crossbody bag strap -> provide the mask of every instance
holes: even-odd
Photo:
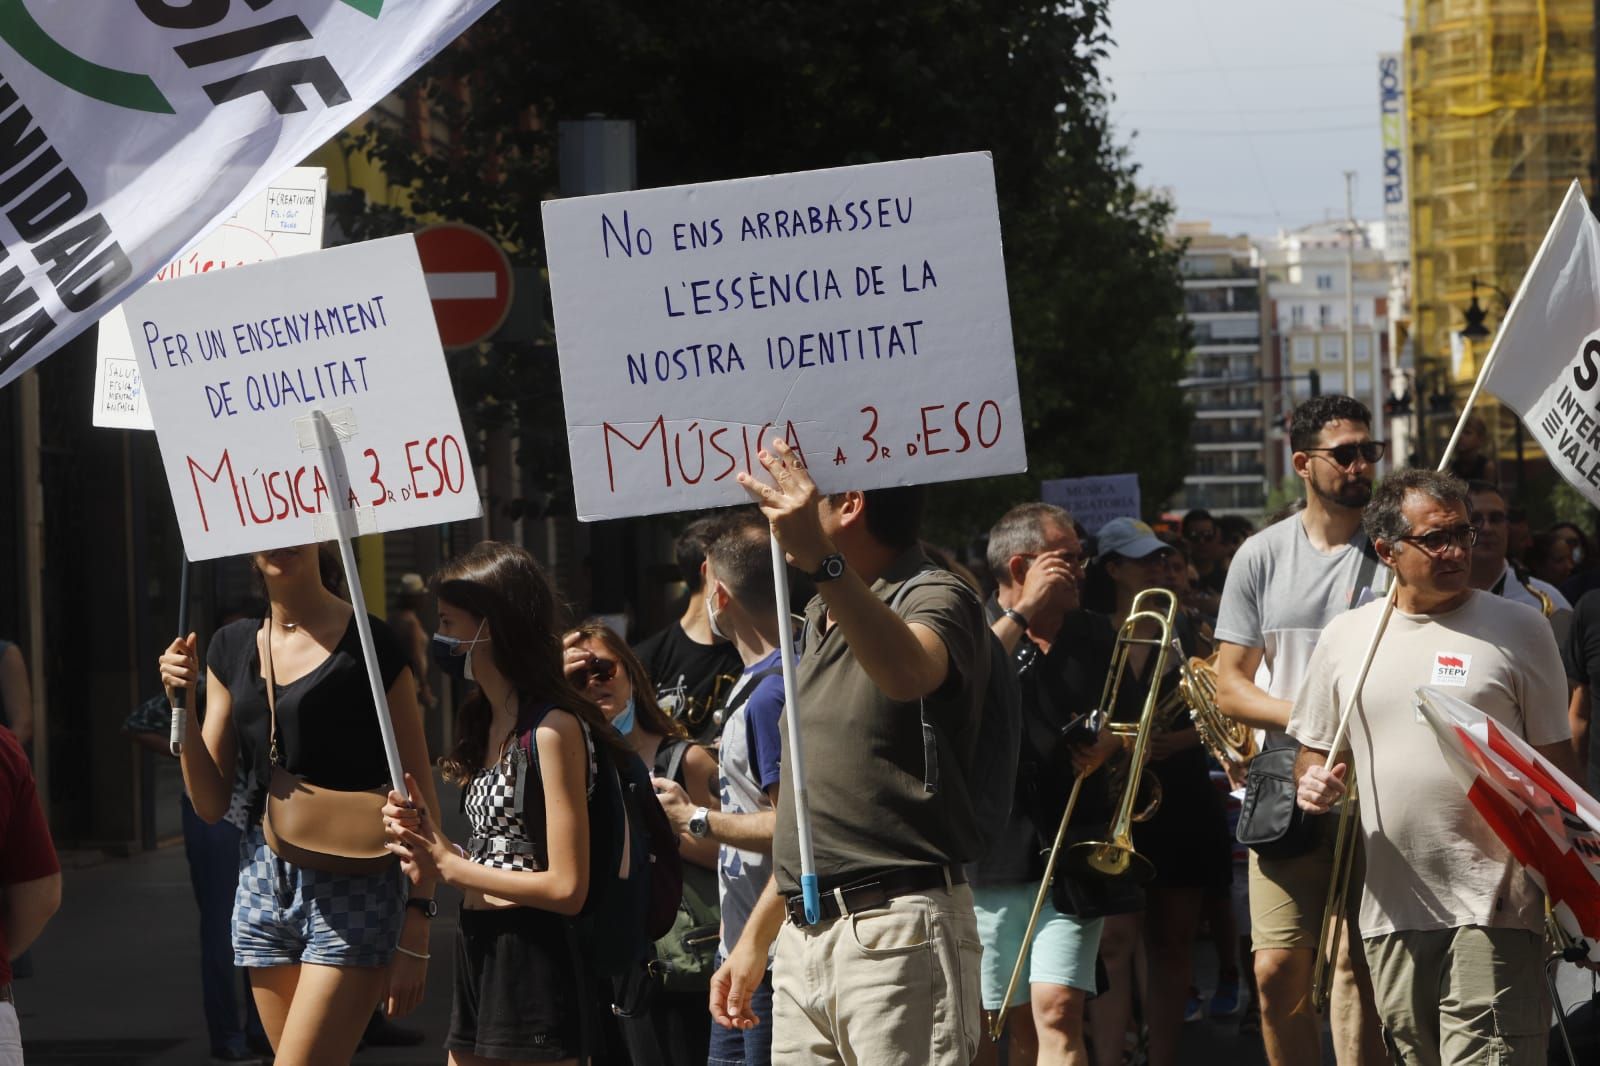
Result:
[[[279,758],[276,739],[275,687],[275,674],[270,644],[270,629],[271,621],[269,615],[258,632],[258,652],[264,671],[266,697],[269,709],[269,767],[277,767]]]

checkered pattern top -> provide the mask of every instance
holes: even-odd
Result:
[[[523,813],[515,804],[516,761],[521,754],[514,746],[498,762],[477,771],[468,784],[465,800],[465,811],[473,838],[481,838],[487,843],[470,854],[473,860],[489,867],[523,871],[537,871],[544,868],[532,854],[521,854],[505,846],[509,842],[527,845],[537,844],[524,824]],[[538,787],[537,778],[533,776],[529,787]]]

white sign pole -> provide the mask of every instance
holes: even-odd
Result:
[[[341,507],[334,515],[340,554],[353,609],[365,666],[377,715],[393,789],[404,798],[409,799],[386,692],[384,686],[350,531],[356,520],[353,510]],[[326,469],[343,471],[343,457],[337,446],[338,435],[324,410],[317,409],[312,412],[316,434],[316,445]]]
[[[779,628],[783,683],[785,696],[784,715],[790,748],[789,763],[784,772],[784,791],[793,798],[802,871],[800,881],[807,924],[816,924],[820,917],[820,904],[808,804],[806,798],[805,776],[795,676],[796,668],[786,561],[783,550],[775,534],[771,539],[774,587]]]

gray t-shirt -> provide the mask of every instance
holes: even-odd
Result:
[[[1311,544],[1298,512],[1248,538],[1237,552],[1228,572],[1215,631],[1216,640],[1265,651],[1256,682],[1270,696],[1293,701],[1323,630],[1332,619],[1352,606],[1365,552],[1366,536],[1359,533],[1353,541],[1324,554]],[[1360,593],[1362,602],[1387,591],[1388,571],[1380,565],[1374,568],[1369,592]],[[1272,737],[1281,740],[1284,734],[1274,731]]]
[[[1473,925],[1539,931],[1543,926],[1542,894],[1474,806],[1447,763],[1436,734],[1415,709],[1415,690],[1429,684],[1457,697],[1538,747],[1569,739],[1566,683],[1552,631],[1540,612],[1478,590],[1453,611],[1430,615],[1408,615],[1396,609],[1389,621],[1355,707],[1347,734],[1351,753],[1334,761],[1350,761],[1360,786],[1358,810],[1365,839],[1365,875],[1359,927],[1364,938],[1407,930],[1437,930]],[[1331,621],[1317,648],[1290,718],[1289,733],[1310,748],[1328,750],[1383,605],[1372,604]]]
[[[725,814],[749,814],[773,809],[768,789],[779,782],[779,722],[785,701],[779,651],[746,669],[729,695],[727,704],[734,707],[724,722],[720,743],[720,805]],[[718,878],[721,913],[721,952],[726,956],[736,944],[773,870],[770,851],[743,850],[724,843],[719,850]]]

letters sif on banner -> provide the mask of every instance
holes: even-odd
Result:
[[[494,0],[276,0],[272,3],[168,2],[71,4],[16,0],[0,5],[0,142],[0,243],[7,255],[0,274],[0,387],[71,339],[293,165],[366,111],[490,7]],[[306,225],[303,208],[291,200],[273,204],[284,227]]]
[[[353,533],[383,532],[477,517],[479,499],[414,240],[405,235],[147,286],[125,303],[129,339],[140,367],[188,558],[197,560],[333,539],[339,512]],[[326,411],[340,439],[330,468],[322,460],[311,414]]]
[[[943,481],[1022,471],[1026,463],[992,164],[988,154],[976,153],[547,202],[543,211],[578,516],[590,520],[748,502],[735,475],[760,469],[754,453],[778,435],[800,451],[823,491]]]

